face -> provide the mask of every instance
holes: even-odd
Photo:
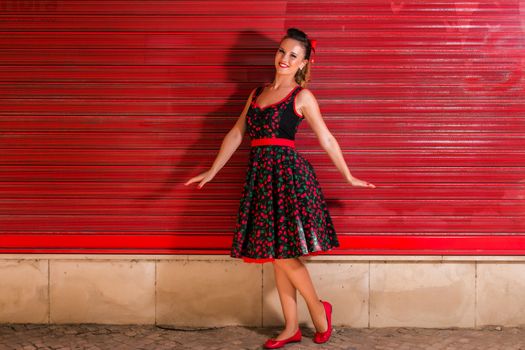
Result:
[[[288,74],[295,75],[298,69],[303,69],[308,62],[308,60],[304,59],[305,54],[305,50],[299,41],[289,38],[285,38],[281,43],[276,53],[275,58],[275,66],[278,73],[283,74]]]

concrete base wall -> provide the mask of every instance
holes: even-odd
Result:
[[[56,323],[154,324],[184,327],[209,327],[230,325],[263,326],[283,325],[284,321],[274,280],[272,264],[248,264],[224,255],[20,255],[0,255],[0,323]],[[330,301],[334,305],[333,324],[354,327],[479,327],[489,325],[516,326],[525,325],[525,257],[517,256],[476,257],[467,256],[314,256],[303,259],[311,275],[321,299]],[[300,325],[314,328],[302,296],[298,293]]]

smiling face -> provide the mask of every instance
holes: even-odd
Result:
[[[278,73],[283,74],[288,74],[295,75],[298,69],[303,69],[308,62],[305,58],[305,50],[300,42],[294,39],[290,38],[285,38],[281,43],[276,53],[275,58],[275,66]]]

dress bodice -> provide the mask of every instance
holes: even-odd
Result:
[[[295,136],[299,125],[304,118],[298,114],[295,108],[295,99],[298,93],[302,90],[302,86],[297,86],[285,97],[279,101],[261,108],[257,103],[257,98],[263,90],[266,85],[257,87],[251,102],[246,118],[247,128],[250,138],[254,139],[268,137],[287,138],[285,139],[295,140]]]

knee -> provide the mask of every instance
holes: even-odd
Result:
[[[279,269],[283,267],[283,264],[282,259],[276,259],[272,261],[273,267],[275,268],[279,268]]]
[[[297,265],[297,264],[301,262],[296,258],[290,258],[286,259],[275,259],[272,261],[274,268],[283,269],[290,269]]]
[[[286,259],[276,259],[272,261],[274,268],[281,269],[285,268],[286,266],[286,262],[284,260]]]

